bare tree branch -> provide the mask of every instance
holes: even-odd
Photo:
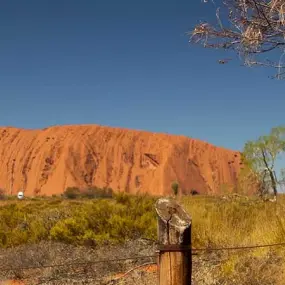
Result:
[[[227,24],[222,23],[220,11],[222,7],[219,7],[216,12],[217,25],[213,25],[207,22],[200,23],[191,31],[187,33],[190,42],[195,44],[199,43],[208,48],[217,48],[236,51],[239,56],[243,59],[245,65],[251,66],[256,65],[269,67],[277,70],[276,78],[281,79],[285,79],[285,63],[283,60],[283,55],[285,52],[285,0],[223,0],[223,7],[227,12]],[[279,60],[271,62],[264,55],[276,50],[281,53]]]

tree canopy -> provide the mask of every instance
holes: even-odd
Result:
[[[269,135],[259,137],[256,141],[250,141],[245,144],[243,152],[243,156],[245,157],[246,161],[252,170],[261,178],[268,181],[276,197],[277,191],[278,180],[276,174],[276,163],[277,159],[281,157],[285,152],[285,127],[281,126],[272,129]],[[280,173],[277,174],[280,178],[284,172],[283,168]]]
[[[260,65],[277,69],[276,79],[285,78],[285,64],[283,64],[283,59],[285,52],[285,4],[284,0],[224,0],[221,5],[216,11],[217,24],[213,25],[208,22],[203,22],[199,24],[191,31],[188,34],[192,43],[200,43],[205,47],[226,49],[230,49],[236,51],[246,66]],[[223,17],[221,11],[225,11],[227,15]],[[219,63],[226,63],[227,60],[220,60]],[[271,59],[266,58],[264,54],[269,55]],[[204,2],[214,2],[215,0],[210,1],[204,0]],[[278,56],[275,61],[276,53]]]

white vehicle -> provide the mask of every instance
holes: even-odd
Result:
[[[22,200],[24,198],[24,194],[21,190],[20,192],[18,192],[17,196],[19,200]]]

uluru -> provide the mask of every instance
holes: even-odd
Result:
[[[189,194],[194,190],[201,194],[215,194],[219,192],[222,184],[236,185],[241,161],[240,152],[217,147],[203,141],[182,136],[131,130],[93,125],[69,125],[65,126],[55,126],[40,130],[19,129],[11,127],[0,127],[1,162],[0,167],[0,188],[4,189],[6,193],[15,195],[18,191],[24,191],[26,196],[32,196],[36,191],[42,195],[50,195],[63,193],[66,188],[75,186],[81,188],[94,186],[111,188],[115,191],[124,191],[131,194],[146,193],[153,195],[167,195],[171,193],[171,183],[178,181],[182,194]]]

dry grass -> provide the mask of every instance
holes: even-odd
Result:
[[[132,268],[142,264],[154,262],[154,258],[143,258],[136,260],[122,260],[116,261],[116,259],[122,259],[132,257],[148,256],[154,254],[155,248],[153,243],[143,240],[138,240],[134,241],[130,241],[120,245],[107,245],[94,248],[81,246],[77,246],[53,242],[43,242],[33,245],[24,245],[14,248],[0,250],[0,280],[15,279],[23,279],[28,285],[39,284],[106,284],[118,284],[126,279],[134,278],[141,270],[135,270],[129,274],[124,278],[120,279],[116,282],[117,277]],[[142,271],[140,280],[144,280],[156,274],[150,271],[147,275]],[[4,271],[6,268],[17,268],[19,269]],[[100,260],[105,260],[107,262],[95,263]],[[60,264],[62,266],[55,266]]]
[[[184,197],[181,202],[193,218],[193,248],[210,247],[242,246],[285,242],[285,197],[280,197],[277,203],[264,202],[256,198],[238,197],[229,196],[225,199],[217,197],[192,196],[194,197]],[[248,250],[209,252],[199,252],[200,256],[193,256],[193,285],[283,285],[285,276],[285,247],[275,247],[271,248]],[[114,259],[140,255],[153,255],[156,248],[155,244],[141,239],[117,245],[101,245],[94,248],[83,246],[43,241],[36,245],[24,245],[14,248],[0,250],[0,259],[1,267],[9,266],[14,267],[31,265],[38,266],[53,264],[92,261],[100,259]],[[156,261],[149,258],[136,261],[121,261],[86,267],[65,266],[58,268],[44,268],[39,270],[21,271],[11,271],[1,274],[0,279],[5,277],[16,278],[30,277],[44,278],[42,282],[32,284],[83,284],[128,285],[133,284],[142,285],[146,284],[155,285],[157,281],[155,270],[143,270],[139,265]],[[51,207],[52,203],[43,201],[42,207],[37,201],[37,209],[40,214],[40,208],[44,212]],[[70,202],[54,202],[53,206],[59,213],[62,207],[70,206]],[[149,211],[149,202],[144,202],[141,211]],[[123,196],[119,200],[122,205],[131,201]],[[74,205],[81,207],[84,201],[73,201]],[[29,207],[29,201],[23,208]],[[118,201],[109,201],[115,205]],[[89,200],[86,205],[93,204]],[[156,233],[148,233],[152,236]]]
[[[272,243],[285,242],[285,197],[280,197],[277,203],[265,202],[256,198],[239,197],[231,199],[223,199],[218,197],[214,198],[199,196],[201,197],[187,197],[182,202],[185,208],[191,215],[193,219],[193,245],[199,247],[242,246],[260,244],[268,244]]]
[[[285,197],[280,196],[278,203],[264,202],[255,198],[239,197],[231,199],[212,198],[202,197],[190,197],[183,200],[184,206],[193,218],[193,243],[194,247],[208,247],[206,248],[258,245],[285,242]],[[215,284],[234,285],[266,285],[270,284],[283,285],[284,281],[285,247],[274,247],[272,248],[261,248],[249,250],[223,251],[215,253],[217,255],[208,256],[204,265],[198,269],[195,275],[197,280],[200,280],[196,284],[214,285]]]

